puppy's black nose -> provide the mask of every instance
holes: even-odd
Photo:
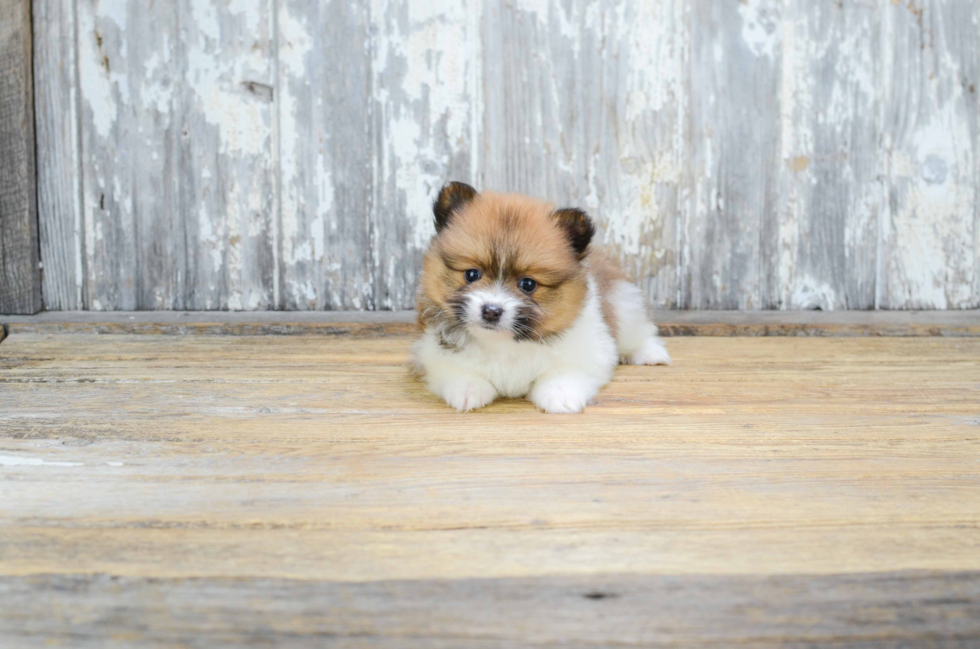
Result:
[[[495,323],[499,321],[501,316],[503,313],[503,309],[499,306],[487,304],[482,307],[482,314],[483,320],[489,323]]]

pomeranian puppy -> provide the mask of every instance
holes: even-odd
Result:
[[[629,281],[612,258],[589,246],[595,231],[589,216],[579,209],[555,209],[552,205],[522,196],[477,191],[466,183],[446,183],[433,206],[436,234],[424,258],[418,301],[418,318],[424,334],[413,347],[414,368],[430,390],[460,412],[483,407],[499,396],[526,397],[546,413],[579,413],[611,378],[618,362],[639,365],[670,364],[670,358],[650,319],[639,289]]]

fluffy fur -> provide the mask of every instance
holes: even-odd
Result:
[[[423,335],[413,348],[413,360],[418,373],[430,390],[461,412],[485,406],[499,396],[526,397],[547,413],[580,413],[610,379],[618,362],[649,365],[670,364],[669,356],[648,316],[639,288],[629,282],[614,260],[589,246],[595,229],[587,214],[578,209],[555,209],[549,204],[520,196],[477,191],[461,182],[446,184],[433,206],[437,232],[424,259],[418,306]]]

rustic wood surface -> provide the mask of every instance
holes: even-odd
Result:
[[[781,575],[761,577],[736,575],[599,575],[480,579],[355,582],[273,579],[171,579],[118,577],[106,575],[51,575],[0,578],[6,614],[0,613],[0,633],[21,648],[66,646],[79,649],[128,646],[151,647],[367,647],[435,649],[465,647],[795,647],[942,647],[970,649],[980,633],[980,573],[911,572],[864,575]]]
[[[980,282],[980,69],[980,3],[927,0],[908,3],[908,11],[888,12],[881,17],[882,43],[886,53],[879,68],[883,94],[879,108],[885,128],[879,131],[884,152],[885,194],[882,204],[879,305],[885,308],[920,308],[929,304],[964,305],[980,298],[976,292]],[[951,59],[959,62],[952,67],[943,63]],[[971,252],[969,241],[972,234],[974,242]]]
[[[57,311],[28,316],[0,316],[0,323],[14,333],[188,334],[215,335],[417,335],[416,312],[409,311],[245,312],[117,312]],[[835,312],[795,311],[738,312],[734,311],[666,311],[657,313],[655,319],[663,336],[881,336],[904,337],[915,336],[980,337],[980,311],[839,311]]]
[[[420,254],[433,231],[429,206],[442,181],[455,177],[485,188],[529,193],[585,208],[597,216],[601,241],[617,252],[655,306],[691,309],[956,309],[980,307],[980,4],[972,0],[792,0],[534,1],[280,0],[141,2],[134,0],[35,0],[39,143],[42,248],[48,309],[410,309]]]
[[[456,415],[410,378],[406,364],[410,338],[57,335],[13,333],[0,347],[0,643],[15,646],[223,646],[488,646],[731,645],[968,647],[980,642],[980,469],[978,455],[980,340],[969,338],[679,338],[671,340],[672,368],[623,367],[582,416],[546,416],[523,400],[506,400],[469,415]]]
[[[38,212],[47,216],[39,219],[40,237],[44,255],[43,292],[46,307],[70,310],[82,309],[85,304],[82,293],[85,283],[85,234],[81,208],[83,171],[80,153],[80,137],[78,109],[78,77],[74,0],[36,0],[32,2],[34,38],[34,62],[39,74],[35,75]]]
[[[0,0],[0,313],[32,314],[41,310],[41,278],[39,264],[38,221],[36,190],[32,56],[31,0]]]

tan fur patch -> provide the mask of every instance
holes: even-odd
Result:
[[[585,261],[596,280],[602,303],[603,317],[614,338],[617,334],[617,325],[615,307],[611,301],[612,286],[615,281],[628,281],[628,278],[621,268],[618,260],[614,258],[604,249],[590,248]]]
[[[419,301],[419,318],[423,325],[429,325],[433,318],[444,318],[451,307],[452,298],[470,287],[485,288],[497,282],[525,301],[534,315],[532,326],[536,338],[541,339],[561,332],[572,324],[581,311],[587,289],[585,269],[573,250],[564,231],[556,224],[553,205],[517,195],[483,192],[455,211],[451,218],[434,240],[424,258]],[[519,290],[518,284],[525,276],[534,279],[539,285],[533,293],[526,295]],[[468,286],[464,274],[470,268],[479,269],[484,276]]]

